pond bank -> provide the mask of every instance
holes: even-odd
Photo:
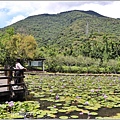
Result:
[[[25,73],[25,74],[32,75],[49,75],[54,76],[52,75],[65,76],[120,76],[120,74],[108,74],[110,73],[106,74],[108,73],[104,74],[101,74],[103,73],[99,74],[87,73],[76,74],[78,73],[58,73],[60,72],[52,73],[44,71],[28,71],[26,72]]]

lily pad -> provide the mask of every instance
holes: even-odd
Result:
[[[68,119],[68,116],[62,116],[58,117],[61,119]]]
[[[96,112],[90,112],[90,115],[95,115],[95,116],[99,114]]]
[[[60,110],[57,111],[59,112],[61,112],[64,113],[68,111],[64,109],[60,109]]]
[[[84,106],[82,105],[77,105],[77,107],[82,108]]]
[[[53,114],[48,113],[50,114],[48,114],[46,115],[52,118],[55,118],[57,116]]]
[[[80,116],[75,115],[71,115],[70,117],[75,119],[79,117]]]
[[[42,115],[37,115],[37,118],[43,118],[45,116],[41,114]]]
[[[63,104],[60,103],[58,103],[54,105],[58,106],[61,106]]]

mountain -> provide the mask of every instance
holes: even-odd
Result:
[[[83,36],[88,35],[94,32],[101,33],[105,33],[114,34],[118,36],[120,35],[120,19],[116,19],[107,17],[93,11],[71,10],[73,11],[67,11],[56,14],[42,14],[38,15],[30,16],[25,19],[15,23],[9,26],[8,27],[14,27],[16,32],[19,33],[29,34],[33,35],[36,39],[38,43],[39,46],[52,45],[56,43],[58,43],[62,45],[67,45],[65,44],[69,43],[64,41],[68,41],[70,42],[75,41],[79,39]],[[6,29],[7,27],[6,27],[2,29]]]

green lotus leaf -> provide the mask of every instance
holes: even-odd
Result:
[[[47,100],[47,98],[40,98],[40,100],[45,101],[43,100]]]
[[[63,106],[67,107],[71,106],[68,104],[63,104]]]
[[[58,111],[53,109],[52,108],[50,112],[53,113],[58,113]]]
[[[64,109],[63,109],[59,109],[58,112],[63,112],[64,113],[68,111]]]
[[[79,117],[80,116],[75,115],[71,115],[70,117],[75,119]]]
[[[61,103],[58,103],[54,105],[58,106],[61,106],[63,104]]]
[[[60,98],[59,101],[60,102],[65,102],[65,99]]]
[[[52,118],[55,118],[56,116],[56,115],[49,113],[46,115]]]
[[[82,105],[77,105],[77,107],[82,108],[84,106]]]
[[[95,119],[105,119],[102,117],[95,117]]]
[[[46,108],[50,109],[55,108],[53,106],[49,106]]]
[[[120,106],[120,104],[116,105],[115,105],[112,107],[119,108]]]
[[[98,115],[98,113],[96,112],[90,112],[90,115]]]
[[[47,114],[47,113],[51,113],[50,112],[49,110],[42,110],[40,114],[40,115],[44,115],[43,116]]]
[[[23,115],[19,115],[19,113],[10,113],[12,114],[8,114],[8,117],[12,119],[13,117],[15,119],[20,118],[24,118],[24,116]]]
[[[93,107],[89,106],[85,106],[83,107],[89,110],[97,110],[100,109],[96,106]]]
[[[89,111],[87,110],[83,110],[80,112],[87,113],[88,115]]]
[[[32,91],[32,92],[29,93],[35,95],[35,94],[36,93]]]
[[[84,110],[82,109],[78,108],[74,111],[78,111],[79,112]]]
[[[61,101],[59,100],[55,100],[56,101],[53,101],[57,103]]]
[[[78,102],[79,103],[85,105],[83,104],[87,101],[83,99],[79,99]]]
[[[52,111],[56,110],[57,111],[59,109],[54,107],[49,110],[54,110]]]
[[[38,120],[39,118],[43,118],[45,116],[41,114],[42,115],[37,115]]]
[[[70,106],[67,110],[67,112],[77,111],[81,111],[81,109],[80,109],[75,106]]]
[[[48,98],[45,100],[53,102],[55,100],[51,98]]]
[[[55,96],[57,94],[55,93],[51,93],[52,96]]]
[[[68,116],[62,116],[58,117],[61,119],[68,119]]]

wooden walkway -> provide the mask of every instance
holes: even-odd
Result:
[[[24,82],[24,71],[21,76],[14,76],[13,74],[14,70],[15,72],[16,70],[7,69],[0,69],[0,101],[3,99],[1,98],[5,99],[10,100],[14,98],[19,100],[19,99],[23,98],[24,99],[26,94],[27,88]],[[16,84],[14,83],[14,79],[17,79],[15,78],[20,78],[21,80],[21,82]],[[1,72],[2,70],[5,71],[8,71],[6,76],[5,74],[4,73],[3,71],[3,74],[1,74]],[[16,86],[18,87],[15,87]]]

